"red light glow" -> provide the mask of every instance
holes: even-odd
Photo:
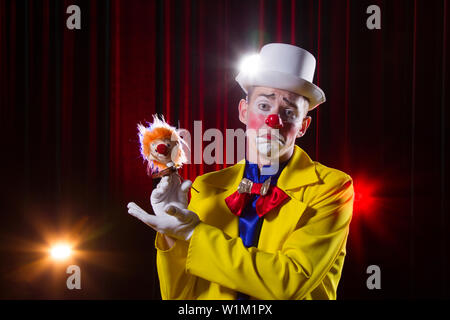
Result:
[[[355,179],[354,184],[355,197],[354,200],[354,212],[356,215],[361,214],[368,214],[372,213],[376,211],[377,203],[377,199],[375,195],[378,188],[377,184],[375,182],[371,182],[367,179],[361,178],[359,179]]]

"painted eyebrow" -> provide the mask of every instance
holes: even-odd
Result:
[[[286,98],[283,97],[283,100],[287,103],[289,103],[287,104],[293,107],[298,108],[298,106],[294,103],[290,101]]]
[[[273,100],[274,98],[275,100],[275,94],[273,93],[271,94],[258,94],[258,96],[256,97],[258,97],[262,96]],[[298,106],[294,103],[287,99],[288,98],[283,97],[283,99],[286,103],[292,107],[297,108],[298,110]]]
[[[258,97],[262,96],[270,99],[274,99],[275,98],[275,94],[264,94],[260,93],[262,94],[258,94],[257,98]]]

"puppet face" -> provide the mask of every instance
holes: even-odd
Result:
[[[248,102],[242,99],[239,107],[240,119],[247,127],[247,132],[249,151],[250,155],[257,154],[266,159],[284,161],[290,158],[293,152],[296,138],[302,136],[308,127],[310,122],[311,118],[306,116],[305,102],[303,97],[285,90],[265,87],[255,87]]]
[[[187,161],[182,145],[187,146],[187,144],[179,134],[177,128],[168,125],[165,121],[163,116],[161,120],[158,115],[153,115],[153,122],[147,127],[141,124],[138,124],[138,135],[141,146],[140,150],[143,157],[147,162],[147,173],[152,175],[157,174],[161,171],[166,169],[170,166],[174,166],[174,168],[179,168]]]
[[[153,140],[150,146],[150,159],[155,160],[161,163],[166,164],[171,161],[174,162],[176,156],[176,152],[177,141],[173,141],[169,138],[164,138],[162,139],[157,139]]]

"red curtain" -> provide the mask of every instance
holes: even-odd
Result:
[[[63,210],[114,226],[114,232],[104,232],[104,246],[122,244],[122,249],[137,248],[147,250],[149,231],[133,223],[126,214],[126,203],[134,200],[149,209],[148,199],[153,186],[140,156],[136,124],[150,120],[153,113],[163,114],[170,123],[189,130],[194,139],[194,121],[202,121],[202,131],[215,127],[225,135],[225,129],[244,128],[237,118],[237,104],[244,94],[234,80],[238,61],[244,54],[257,51],[264,43],[281,42],[296,44],[312,52],[317,59],[315,82],[326,92],[327,102],[311,113],[313,122],[308,134],[297,143],[315,160],[348,173],[353,177],[358,197],[349,242],[349,253],[342,286],[343,297],[380,296],[363,288],[366,275],[360,266],[372,263],[389,266],[386,277],[393,285],[383,288],[384,297],[403,297],[405,288],[409,288],[412,296],[448,296],[448,177],[448,95],[448,1],[391,1],[255,0],[249,1],[163,0],[153,1],[45,0],[16,1],[0,1],[0,88],[3,184],[1,190],[3,201],[5,215],[5,229],[23,233],[22,223],[31,215],[52,221]],[[190,179],[207,172],[223,168],[226,164],[203,164],[187,164],[182,170],[183,177]],[[66,8],[74,3],[81,8],[81,30],[68,30]],[[374,4],[381,8],[381,31],[366,28],[367,7]],[[366,184],[378,186],[371,196],[378,205],[362,210],[363,188]],[[154,274],[148,281],[155,289],[150,293],[138,288],[136,297],[158,297]],[[111,284],[111,297],[121,296],[122,292]],[[123,239],[136,238],[123,244]],[[137,275],[145,270],[136,268]],[[435,270],[430,272],[430,262]]]

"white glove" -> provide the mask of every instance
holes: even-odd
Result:
[[[174,174],[162,178],[156,189],[152,192],[151,201],[155,215],[151,215],[132,202],[128,204],[128,212],[148,225],[158,232],[165,234],[179,240],[189,240],[193,233],[194,229],[200,221],[197,214],[187,209],[187,193],[192,183],[188,179],[181,184],[181,180],[175,172]]]
[[[167,176],[162,177],[161,180],[151,194],[150,201],[154,211],[155,215],[165,214],[165,205],[172,204],[182,209],[186,209],[188,204],[188,193],[192,183],[190,180],[186,180],[181,183],[181,179],[176,171]]]

